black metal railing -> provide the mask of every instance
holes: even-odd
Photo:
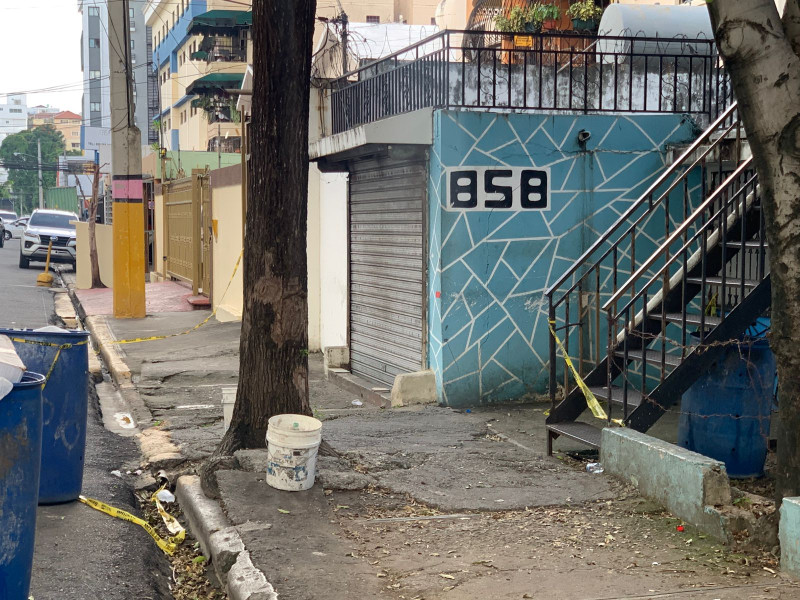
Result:
[[[607,386],[609,406],[615,389],[623,408],[623,420],[629,417],[629,391],[634,388],[638,398],[645,398],[692,352],[703,352],[703,344],[712,331],[768,274],[764,216],[760,208],[760,189],[751,158],[747,158],[695,209],[689,217],[668,235],[660,246],[608,300],[602,308],[608,320]],[[648,334],[644,323],[650,318],[660,322],[661,334]],[[679,298],[676,311],[667,314],[668,295]],[[679,328],[669,337],[665,331],[670,321]]]
[[[561,33],[509,34],[490,31],[458,31],[446,30],[347,74],[335,83],[332,98],[333,132],[338,133],[359,125],[427,107],[596,112],[645,112],[705,115],[711,122],[732,102],[731,87],[713,40],[581,35]]]
[[[627,209],[546,291],[548,302],[548,319],[553,330],[563,342],[567,355],[572,357],[581,376],[597,366],[607,354],[605,303],[611,297],[621,298],[622,288],[632,299],[642,288],[631,276],[647,264],[649,270],[661,265],[650,261],[661,241],[670,238],[678,224],[685,222],[699,204],[713,193],[713,189],[707,189],[707,182],[720,182],[724,179],[725,157],[730,155],[737,164],[743,141],[743,128],[734,104],[727,108]],[[549,388],[551,403],[556,404],[559,365],[555,339],[551,333],[549,352],[550,379]],[[570,391],[570,379],[568,371],[564,369],[563,389],[565,397]],[[715,167],[714,177],[709,171],[708,163]]]
[[[212,39],[213,43],[207,44],[202,44],[200,49],[190,55],[190,59],[195,60],[202,60],[209,63],[214,62],[247,62],[247,49],[241,45],[237,45],[231,40]]]

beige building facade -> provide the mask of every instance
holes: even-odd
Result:
[[[65,143],[65,147],[67,151],[79,151],[81,148],[81,133],[82,116],[70,111],[63,111],[53,116],[53,125],[63,136]]]

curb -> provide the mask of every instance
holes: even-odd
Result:
[[[86,325],[109,371],[114,382],[121,387],[132,384],[130,370],[120,355],[118,350],[114,345],[116,339],[113,333],[109,327],[104,316],[86,316],[85,321]]]
[[[277,600],[278,595],[263,573],[254,566],[239,534],[238,528],[231,525],[218,502],[206,497],[202,489],[199,476],[185,475],[177,480],[175,493],[193,534],[197,539],[204,554],[209,557],[218,579],[227,591],[230,600]]]

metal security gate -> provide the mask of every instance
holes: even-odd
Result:
[[[202,293],[210,298],[211,288],[211,241],[212,233],[209,179],[206,173],[195,169],[191,177],[165,183],[162,187],[164,203],[164,253],[166,276],[191,283],[195,295]]]
[[[162,188],[165,211],[164,217],[165,235],[165,262],[166,274],[170,277],[192,283],[194,278],[194,261],[193,186],[192,177],[165,183]]]
[[[424,218],[427,193],[427,173],[423,155],[420,151],[413,159],[371,158],[351,163],[349,192],[350,316],[350,358],[352,373],[391,386],[397,374],[423,369],[425,317],[425,222]]]

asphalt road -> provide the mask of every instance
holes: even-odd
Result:
[[[105,515],[77,502],[38,508],[36,540],[31,596],[36,600],[153,600],[172,597],[167,587],[168,564],[164,556],[144,530],[133,524]],[[133,491],[126,481],[114,475],[111,471],[135,468],[139,458],[138,448],[132,439],[119,437],[103,428],[94,386],[91,386],[83,491],[84,495],[95,498],[122,509],[139,515]],[[0,251],[0,327],[41,327],[51,322],[54,314],[53,293],[48,289],[34,286],[38,269],[23,270],[18,268],[19,241],[11,239]]]

